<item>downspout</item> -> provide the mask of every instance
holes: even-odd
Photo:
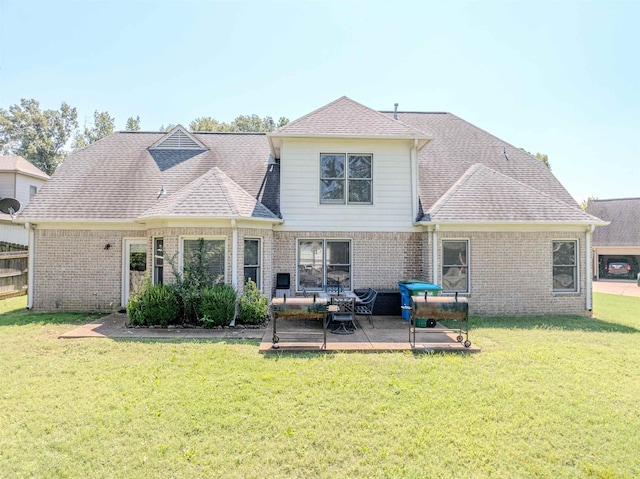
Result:
[[[439,225],[435,223],[432,235],[433,244],[432,245],[432,255],[433,277],[433,284],[438,284],[438,235]]]
[[[27,305],[27,309],[32,309],[33,305],[34,275],[35,259],[34,261],[35,245],[35,225],[29,223],[25,223],[25,228],[28,229],[29,236],[28,239],[28,278]]]
[[[231,281],[233,286],[237,291],[238,285],[238,269],[237,265],[238,257],[238,246],[237,244],[238,240],[237,223],[235,219],[231,219],[232,237],[232,277]]]
[[[238,268],[237,264],[238,260],[238,238],[237,223],[235,219],[231,219],[232,237],[232,286],[237,292],[238,288]],[[239,305],[236,300],[234,317],[230,323],[230,326],[235,326],[235,322],[239,312]]]
[[[585,266],[586,264],[585,273],[585,286],[586,306],[586,310],[590,312],[592,311],[592,263],[591,240],[592,234],[595,228],[595,225],[591,224],[586,232],[585,249]]]
[[[412,222],[416,221],[417,217],[418,205],[417,191],[418,179],[417,159],[418,145],[418,139],[414,139],[414,143],[411,149],[410,158],[411,180],[411,190],[412,212]]]

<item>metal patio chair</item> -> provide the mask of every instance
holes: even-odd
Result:
[[[373,292],[369,295],[368,295],[355,305],[355,315],[360,315],[367,316],[369,321],[372,328],[374,328],[372,317],[374,305],[377,297],[378,292],[374,290],[370,290]]]

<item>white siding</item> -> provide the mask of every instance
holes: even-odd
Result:
[[[284,231],[298,230],[363,231],[413,231],[410,155],[412,143],[408,141],[388,140],[287,139],[282,142],[280,163],[281,181],[281,210],[285,223],[276,229]],[[373,153],[373,205],[332,205],[320,204],[319,197],[320,153]]]
[[[16,199],[21,202],[21,207],[24,208],[30,199],[30,186],[36,186],[39,192],[41,187],[45,184],[45,180],[38,179],[28,176],[18,174],[16,177]]]
[[[0,198],[10,197],[14,197],[15,193],[14,188],[15,190],[15,179],[14,181],[15,173],[0,173]]]

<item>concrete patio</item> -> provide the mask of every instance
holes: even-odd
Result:
[[[279,337],[278,348],[273,348],[273,321],[269,322],[266,327],[256,328],[247,328],[241,327],[218,329],[186,328],[181,327],[159,328],[127,328],[128,315],[119,313],[114,313],[60,335],[59,339],[95,338],[164,340],[169,339],[194,340],[218,340],[222,339],[261,340],[258,352],[267,354],[289,351],[331,352],[336,351],[362,352],[415,351],[439,351],[473,353],[480,352],[479,348],[473,344],[467,349],[457,341],[455,333],[443,333],[440,324],[435,328],[422,328],[416,335],[416,344],[414,349],[409,342],[409,323],[398,316],[374,316],[374,327],[364,318],[359,318],[358,327],[354,334],[346,335],[331,334],[331,326],[327,331],[327,340],[326,349],[322,348],[323,338],[321,322],[314,320],[278,320],[277,331]]]

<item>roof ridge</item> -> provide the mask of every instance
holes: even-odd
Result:
[[[332,105],[343,99],[349,99],[344,95],[337,99],[325,105],[321,106],[310,112],[296,119],[277,129],[273,132],[280,132],[288,128],[289,126],[294,125],[299,122],[318,112],[319,111]]]
[[[429,214],[434,214],[444,207],[449,200],[453,197],[455,192],[459,189],[472,177],[482,164],[478,163],[475,163],[468,168],[449,188],[432,206],[428,211]]]

